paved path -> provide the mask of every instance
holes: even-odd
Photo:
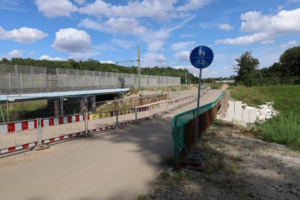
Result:
[[[171,134],[171,122],[174,115],[196,107],[196,101],[160,118],[144,121],[137,125],[129,125],[124,128],[104,133],[98,134],[90,138],[82,138],[54,145],[49,149],[42,151],[30,151],[11,156],[0,158],[0,199],[7,200],[13,199],[38,200],[45,200],[60,199],[67,200],[72,199],[85,200],[108,199],[136,199],[139,194],[144,194],[147,190],[153,180],[159,173],[161,169],[160,162],[160,155],[173,155],[173,146]],[[221,94],[221,90],[211,90],[201,98],[201,105],[214,100]]]

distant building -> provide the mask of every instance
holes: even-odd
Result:
[[[223,80],[219,81],[214,81],[217,83],[234,83],[236,81],[232,80]]]

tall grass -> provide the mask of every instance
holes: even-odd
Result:
[[[273,86],[255,87],[250,88],[244,87],[239,86],[234,88],[230,91],[231,95],[234,99],[241,100],[249,105],[255,106],[266,102],[273,101],[275,109],[279,110],[281,112],[278,116],[266,121],[265,123],[258,125],[258,129],[262,130],[262,138],[268,141],[275,142],[286,145],[291,146],[300,151],[300,86],[295,85],[291,86],[277,86]]]

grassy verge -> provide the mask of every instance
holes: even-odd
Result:
[[[274,86],[254,87],[250,88],[242,87],[236,87],[231,90],[231,95],[234,99],[241,100],[249,105],[255,106],[267,102],[273,101],[275,109],[279,110],[280,114],[276,117],[269,120],[268,119],[266,123],[258,125],[257,127],[262,133],[262,138],[268,141],[275,142],[286,145],[291,146],[300,151],[300,105],[299,101],[300,97],[300,86]]]

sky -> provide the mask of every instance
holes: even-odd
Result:
[[[9,59],[16,57],[64,61],[72,58],[77,61],[91,58],[103,63],[119,63],[120,65],[137,66],[137,62],[123,62],[126,61],[137,60],[138,46],[140,47],[141,67],[167,67],[187,69],[197,77],[200,70],[192,66],[189,60],[190,52],[196,47],[202,45],[210,47],[214,53],[213,63],[208,67],[202,70],[202,77],[228,77],[235,74],[233,68],[236,64],[235,59],[240,57],[246,51],[251,51],[253,57],[258,59],[260,63],[259,68],[268,67],[279,60],[280,55],[289,48],[300,45],[300,0],[147,0],[134,0],[130,1],[120,0],[109,1],[105,0],[0,0],[0,59],[5,58]]]

